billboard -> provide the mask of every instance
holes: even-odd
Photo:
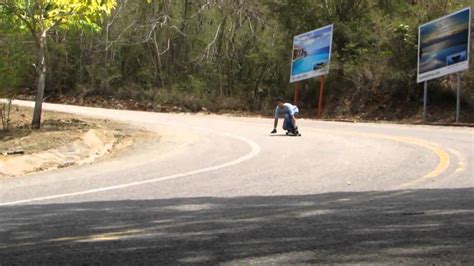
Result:
[[[466,8],[425,24],[419,26],[418,55],[418,64],[417,83],[440,77],[446,75],[469,69],[470,30],[471,14],[471,8]]]
[[[291,73],[290,82],[294,82],[326,74],[329,72],[329,67],[331,52],[333,29],[333,25],[329,25],[294,37],[293,42]]]

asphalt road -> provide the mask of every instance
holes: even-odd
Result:
[[[474,130],[470,128],[322,122],[301,119],[298,124],[303,137],[286,137],[281,129],[276,136],[269,135],[274,122],[270,119],[229,117],[210,115],[165,114],[99,109],[60,105],[44,104],[45,109],[123,121],[140,128],[158,132],[162,137],[111,159],[101,160],[91,165],[78,166],[45,173],[0,180],[0,265],[21,264],[237,264],[374,264],[474,264]],[[27,102],[15,102],[21,105],[32,105]]]

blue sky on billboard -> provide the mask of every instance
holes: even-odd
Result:
[[[452,35],[463,31],[468,30],[468,25],[465,21],[469,21],[469,14],[467,10],[466,11],[458,13],[450,17],[448,17],[438,21],[421,27],[422,43],[429,43],[441,38],[445,38]]]
[[[419,26],[419,43],[418,82],[427,80],[443,76],[449,74],[462,71],[468,68],[469,51],[470,17],[470,9],[467,8],[425,24]]]
[[[295,37],[294,43],[299,46],[305,48],[309,54],[311,54],[320,49],[329,46],[329,45],[331,41],[331,28],[326,28],[321,31],[315,32],[311,32],[305,35]]]

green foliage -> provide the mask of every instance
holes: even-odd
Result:
[[[18,86],[21,81],[21,77],[19,72],[16,66],[10,64],[15,62],[10,58],[6,57],[2,55],[0,57],[1,62],[0,63],[0,98],[8,98],[10,99],[15,97],[18,92]]]
[[[24,43],[27,38],[23,35],[17,33],[18,28],[14,21],[4,17],[0,21],[0,98],[14,98],[18,92],[20,86],[21,86],[30,67],[29,63],[31,59],[29,53],[30,46]]]
[[[207,86],[205,82],[196,77],[192,75],[188,75],[186,79],[184,79],[177,83],[176,84],[176,85],[172,88],[181,92],[196,93],[201,93],[205,91]]]
[[[247,107],[253,110],[264,109],[276,94],[292,99],[292,90],[289,82],[292,36],[329,24],[334,24],[333,53],[326,89],[327,95],[335,101],[328,101],[328,108],[353,111],[358,107],[370,104],[386,106],[391,102],[403,102],[417,103],[421,91],[416,79],[418,25],[471,4],[473,0],[407,1],[379,0],[331,1],[300,0],[224,1],[193,0],[171,1],[153,0],[103,1],[89,0],[19,1],[7,0],[8,5],[0,5],[0,10],[12,24],[28,31],[28,18],[45,22],[32,27],[37,31],[53,26],[49,33],[50,93],[75,92],[76,85],[87,88],[88,93],[177,103],[181,103],[196,111],[199,106],[190,103],[200,100],[205,105],[211,104],[239,108]],[[308,108],[315,104],[317,80],[301,82],[303,106]],[[468,73],[464,75],[467,91],[472,91],[473,75]],[[433,85],[448,88],[453,84],[442,80]],[[34,14],[31,18],[20,14]]]
[[[110,15],[111,12],[115,5],[116,1],[110,0],[54,0],[34,1],[12,0],[5,0],[0,5],[4,14],[14,19],[20,24],[23,29],[28,29],[33,32],[40,32],[51,29],[57,26],[66,27],[89,27],[96,30],[100,29],[100,22],[103,15]]]

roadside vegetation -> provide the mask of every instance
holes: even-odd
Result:
[[[278,95],[292,101],[293,85],[289,84],[290,61],[293,36],[328,24],[334,24],[333,53],[326,85],[324,118],[350,118],[372,120],[420,120],[422,104],[422,85],[416,83],[417,47],[418,25],[472,4],[472,0],[360,0],[350,1],[284,0],[240,1],[222,0],[184,0],[180,1],[158,0],[117,0],[107,2],[107,6],[89,10],[81,17],[72,17],[67,26],[50,27],[47,31],[45,58],[46,64],[44,98],[48,101],[111,107],[161,111],[240,111],[269,114],[273,108],[273,98]],[[0,8],[0,97],[13,98],[20,94],[22,98],[34,99],[38,85],[37,45],[31,38],[31,32],[5,4],[25,1],[1,0]],[[428,121],[454,121],[456,76],[448,76],[429,83]],[[462,122],[474,122],[474,70],[462,74]],[[309,116],[313,115],[318,99],[319,80],[315,79],[300,83],[300,109]],[[36,0],[23,9],[33,12],[42,7],[48,15],[56,7],[37,4],[44,2]],[[51,13],[58,16],[62,13]]]

